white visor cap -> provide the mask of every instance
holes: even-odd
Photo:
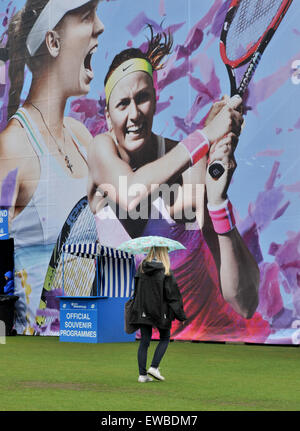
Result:
[[[28,36],[26,41],[26,45],[30,55],[33,56],[39,48],[43,42],[48,31],[53,29],[59,22],[63,18],[65,14],[72,10],[76,9],[90,2],[92,0],[50,0],[40,14],[38,18],[34,24]]]

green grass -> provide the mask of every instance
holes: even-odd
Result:
[[[253,411],[285,411],[300,410],[300,369],[299,364],[300,350],[295,347],[243,345],[181,342],[171,342],[161,365],[162,374],[167,378],[165,382],[138,383],[137,354],[138,342],[130,343],[89,344],[83,343],[63,343],[56,337],[15,336],[6,338],[6,344],[0,345],[1,356],[0,411],[109,411]],[[152,355],[157,342],[151,342],[148,356]]]

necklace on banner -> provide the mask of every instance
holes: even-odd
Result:
[[[57,141],[51,132],[48,126],[40,109],[35,105],[31,102],[27,102],[31,105],[39,112],[43,122],[46,128],[56,145],[60,154],[63,156],[65,163],[66,166],[70,171],[73,175],[73,166],[70,161],[69,157],[65,152],[63,149],[63,147],[61,148]],[[65,135],[64,126],[63,128],[64,146],[65,144]]]

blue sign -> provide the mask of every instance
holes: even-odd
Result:
[[[9,239],[8,222],[8,210],[6,209],[0,209],[0,240],[5,239]]]
[[[68,300],[62,301],[60,311],[60,339],[63,341],[97,342],[97,306],[96,301],[79,300],[73,299],[69,302]]]
[[[135,334],[126,334],[124,330],[124,306],[128,298],[91,297],[80,297],[60,297],[60,330],[59,337],[60,341],[71,342],[99,343],[104,342],[124,342],[135,341]]]

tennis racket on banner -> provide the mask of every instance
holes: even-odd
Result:
[[[44,282],[40,303],[39,312],[36,321],[37,325],[41,327],[46,323],[46,318],[51,320],[51,316],[49,316],[49,311],[43,315],[43,311],[47,305],[47,297],[50,291],[62,287],[62,276],[63,246],[67,244],[81,243],[79,242],[89,243],[97,241],[97,231],[94,216],[90,209],[87,196],[85,196],[78,201],[69,214],[61,230],[51,256]],[[94,280],[95,271],[92,271],[95,263],[89,259],[85,259],[75,258],[72,271],[74,273],[72,278],[76,280],[80,280],[81,289],[84,289],[84,284],[89,283],[88,289]],[[54,312],[55,319],[56,317]]]
[[[227,70],[230,82],[231,92],[231,96],[239,94],[242,98],[268,44],[272,38],[293,0],[232,0],[227,11],[220,38],[220,54]],[[209,167],[209,172],[212,177],[216,179],[220,177],[224,172],[224,168],[221,161],[215,161]],[[248,64],[240,81],[238,83],[235,69]]]

